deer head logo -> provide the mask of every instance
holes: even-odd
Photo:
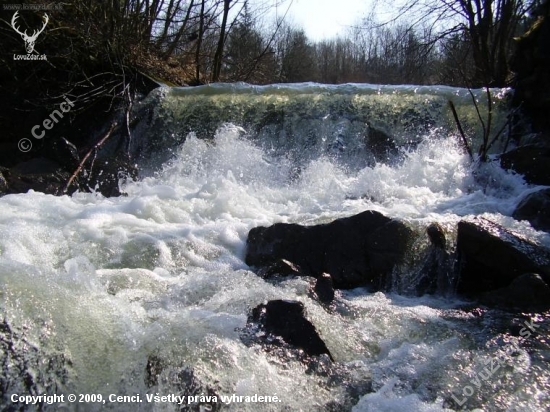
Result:
[[[35,30],[31,36],[27,35],[26,31],[22,32],[18,29],[16,25],[16,21],[19,16],[17,10],[13,16],[11,22],[11,27],[21,36],[25,43],[25,47],[28,55],[34,51],[35,43],[38,37],[42,32],[45,28],[49,21],[49,17],[45,12],[43,19],[43,27],[39,30]]]

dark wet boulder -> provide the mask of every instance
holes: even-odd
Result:
[[[327,273],[323,273],[322,275],[318,277],[314,287],[314,291],[319,300],[323,303],[329,304],[333,301],[335,296],[335,292],[331,276]]]
[[[444,250],[446,247],[446,237],[445,232],[441,225],[437,223],[432,223],[427,227],[426,232],[428,236],[431,243],[435,248]]]
[[[47,194],[60,195],[67,193],[71,194],[77,190],[88,191],[96,191],[107,197],[121,195],[119,184],[121,180],[134,178],[138,175],[136,165],[124,159],[100,160],[95,161],[92,168],[85,174],[81,172],[66,191],[67,186],[72,174],[53,161],[43,158],[35,158],[21,163],[10,169],[0,167],[1,178],[0,179],[0,193],[25,193],[31,190]]]
[[[282,365],[286,367],[294,362],[299,362],[303,365],[305,374],[313,376],[329,388],[339,387],[343,396],[339,396],[324,405],[323,411],[350,411],[362,396],[373,391],[372,385],[371,370],[362,363],[334,362],[326,346],[311,323],[307,320],[303,305],[299,302],[274,300],[253,309],[244,329],[239,329],[241,341],[247,346],[261,347],[268,360],[275,365]],[[281,324],[287,322],[292,326],[282,325],[273,325],[273,320],[268,321],[265,315],[277,318]],[[291,337],[295,335],[306,342],[300,345]],[[314,342],[312,346],[308,341]]]
[[[513,214],[513,217],[518,220],[527,220],[531,223],[532,227],[538,230],[550,231],[550,189],[544,189],[527,195],[519,204]]]
[[[260,268],[270,265],[280,259],[285,259],[299,266],[303,274],[317,278],[323,273],[329,273],[336,288],[351,288],[359,286],[373,286],[378,289],[386,287],[387,279],[397,264],[403,261],[412,237],[412,230],[403,222],[391,219],[375,211],[368,211],[346,218],[338,219],[330,223],[311,226],[278,223],[268,227],[259,227],[252,229],[249,233],[247,241],[246,264]]]
[[[508,286],[483,294],[480,298],[480,302],[488,306],[493,306],[508,309],[543,311],[550,309],[550,288],[540,275],[532,273],[528,273],[515,278]]]
[[[266,336],[264,336],[264,343],[279,344],[287,344],[300,349],[306,354],[310,356],[317,356],[325,354],[333,361],[332,355],[319,335],[315,327],[306,317],[304,307],[301,302],[288,300],[273,300],[258,306],[252,310],[252,315],[249,319],[249,323],[255,323]],[[278,341],[277,337],[282,338],[284,342]]]
[[[457,248],[459,263],[459,277],[457,287],[457,292],[467,296],[476,296],[482,293],[506,287],[516,278],[525,273],[538,273],[546,280],[550,273],[550,251],[547,249],[527,240],[495,223],[483,218],[476,218],[472,220],[459,221],[457,235]]]
[[[509,151],[501,155],[500,160],[501,166],[505,169],[514,171],[522,175],[528,183],[540,185],[550,185],[550,147],[531,144],[532,145],[525,145]]]

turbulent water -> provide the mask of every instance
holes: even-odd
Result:
[[[174,402],[147,402],[146,395],[189,394],[189,374],[192,369],[196,393],[277,396],[280,402],[224,404],[223,410],[246,411],[439,411],[477,408],[487,411],[541,411],[550,409],[550,380],[547,320],[539,317],[532,320],[542,326],[527,338],[508,335],[511,315],[493,311],[463,311],[451,291],[444,296],[414,297],[359,289],[339,292],[338,301],[348,310],[328,312],[310,297],[308,279],[290,279],[276,285],[262,280],[243,261],[248,230],[278,222],[321,223],[371,209],[420,226],[436,221],[450,231],[460,219],[480,214],[540,243],[550,246],[550,236],[509,217],[522,196],[536,188],[526,185],[521,178],[489,163],[476,175],[455,134],[447,103],[452,98],[475,143],[476,116],[468,90],[445,88],[305,85],[264,87],[215,85],[188,89],[158,89],[138,109],[147,114],[133,143],[139,146],[141,177],[135,181],[120,180],[125,197],[109,198],[87,193],[58,197],[33,192],[0,197],[0,308],[3,318],[0,330],[2,409],[18,410],[10,399],[11,395],[71,394],[140,395],[142,403],[99,403],[29,406],[28,410],[180,410]],[[334,357],[338,367],[330,373],[313,372],[296,358],[285,359],[257,345],[245,345],[239,336],[251,309],[269,299],[299,299]],[[495,124],[504,117],[505,90],[494,90]],[[500,368],[485,379],[478,374],[498,358]],[[475,91],[480,107],[484,107],[484,92]]]

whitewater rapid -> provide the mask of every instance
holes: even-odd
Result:
[[[453,132],[440,126],[429,129],[413,147],[401,147],[398,162],[348,165],[342,155],[324,150],[311,157],[280,150],[249,130],[246,124],[222,123],[207,140],[186,131],[184,142],[171,148],[169,159],[135,180],[120,180],[123,197],[109,198],[90,192],[57,197],[34,192],[0,197],[0,253],[1,313],[10,326],[14,346],[22,358],[10,357],[11,367],[2,376],[6,393],[26,392],[26,372],[43,393],[151,394],[181,393],[180,371],[189,366],[201,382],[223,395],[276,395],[282,402],[226,405],[228,411],[319,411],[335,400],[346,403],[343,385],[318,374],[306,373],[306,366],[296,360],[278,359],[256,346],[246,346],[238,336],[252,308],[270,299],[295,299],[304,303],[307,313],[338,363],[342,365],[341,380],[372,381],[372,393],[363,394],[346,410],[363,411],[440,411],[458,409],[450,400],[453,393],[458,399],[475,372],[509,340],[520,343],[520,352],[505,356],[501,375],[481,383],[466,404],[470,409],[540,411],[549,408],[550,374],[547,368],[548,350],[537,346],[530,352],[519,338],[506,334],[507,315],[497,312],[484,317],[457,309],[462,303],[453,296],[411,297],[379,292],[371,294],[361,289],[340,292],[339,299],[351,309],[346,313],[329,313],[309,297],[308,279],[290,279],[275,285],[262,280],[243,262],[248,230],[278,222],[318,224],[372,209],[417,225],[437,222],[449,229],[466,216],[482,215],[548,247],[550,236],[510,217],[517,203],[529,192],[538,189],[493,164],[482,166],[483,179],[474,177],[474,169]],[[179,410],[171,403],[85,405],[84,410]],[[152,356],[164,365],[155,385],[147,384],[146,371]],[[43,410],[58,410],[47,404]]]

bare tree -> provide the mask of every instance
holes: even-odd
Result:
[[[428,39],[434,43],[457,33],[467,41],[469,49],[472,55],[475,71],[472,79],[463,79],[477,86],[485,85],[500,86],[505,85],[508,72],[508,61],[512,45],[513,38],[517,33],[521,19],[526,15],[532,4],[529,0],[406,0],[398,8],[397,15],[381,25],[396,21],[402,21],[414,28],[421,26],[427,28],[431,34]]]

